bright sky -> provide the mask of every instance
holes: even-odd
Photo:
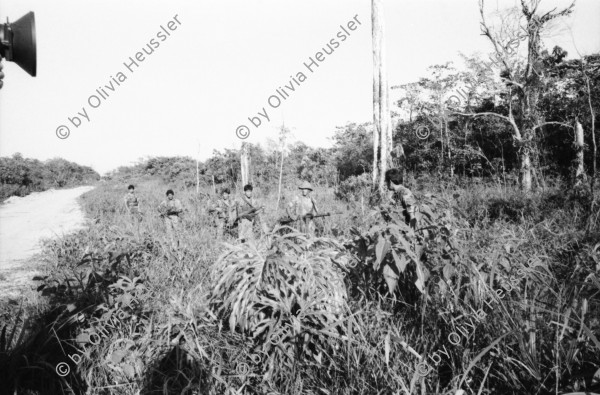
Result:
[[[313,146],[328,146],[335,127],[351,122],[367,122],[372,120],[371,2],[342,0],[170,1],[128,0],[81,1],[1,0],[0,21],[15,21],[29,11],[35,11],[38,55],[37,77],[32,78],[13,63],[4,61],[4,86],[0,92],[0,156],[18,153],[43,160],[59,156],[92,167],[102,173],[148,156],[184,155],[206,159],[214,149],[239,148],[241,141],[235,134],[237,126],[246,125],[250,130],[249,142],[264,142],[267,137],[275,137],[281,122],[291,128],[295,138]],[[428,66],[458,59],[458,53],[490,52],[490,43],[480,34],[478,2],[472,0],[384,0],[389,86],[414,81],[425,75]],[[600,2],[596,0],[577,0],[574,15],[562,21],[563,33],[546,41],[546,47],[561,45],[575,58],[574,42],[582,55],[600,51]],[[492,12],[520,4],[518,0],[486,0],[487,11]],[[318,62],[314,55],[335,38],[339,47]],[[125,66],[148,44],[155,50],[136,65]],[[569,0],[542,0],[543,10],[569,5]],[[69,138],[59,139],[55,131],[62,124],[70,129]],[[288,95],[280,104],[270,95],[278,95],[277,89]],[[337,36],[341,24],[348,33],[344,42]],[[259,117],[262,125],[254,127],[247,117]],[[310,56],[318,63],[311,71],[302,63],[310,63]],[[257,114],[265,108],[269,120]],[[349,30],[348,23],[355,19],[354,30]],[[304,73],[305,80],[299,81],[298,72]],[[171,34],[167,37],[161,26]]]

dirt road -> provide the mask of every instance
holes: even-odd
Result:
[[[84,186],[76,188],[63,190],[51,190],[32,194],[25,197],[12,197],[0,206],[0,298],[17,298],[36,284],[31,280],[36,274],[36,262],[32,262],[31,258],[40,251],[40,239],[61,236],[83,226],[85,222],[84,215],[77,201],[77,197],[94,188],[89,186]]]

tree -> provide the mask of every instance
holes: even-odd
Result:
[[[77,185],[95,181],[99,179],[99,175],[92,169],[86,166],[81,166],[75,163],[59,158],[48,160],[43,163],[36,159],[25,158],[20,154],[15,154],[10,158],[0,158],[0,198],[3,199],[13,195],[24,196],[34,191],[43,191],[55,187],[65,187]]]
[[[575,139],[574,143],[577,151],[576,155],[576,159],[575,182],[577,186],[586,180],[584,166],[584,135],[583,128],[579,120],[576,120],[575,135]]]
[[[373,159],[373,136],[368,129],[370,124],[359,124],[352,123],[342,127],[338,127],[333,137],[334,145],[334,153],[332,159],[339,174],[340,181],[344,181],[351,176],[357,176],[367,172],[374,171],[372,167]]]
[[[484,9],[484,0],[479,0],[482,33],[488,38],[494,48],[494,56],[493,63],[497,64],[502,70],[500,75],[508,91],[508,115],[486,112],[475,114],[462,114],[473,117],[490,116],[499,118],[509,123],[513,129],[515,142],[519,151],[520,167],[520,183],[524,191],[529,192],[532,187],[532,174],[534,170],[532,162],[532,155],[536,155],[535,137],[537,130],[545,125],[539,111],[542,71],[540,35],[547,23],[556,18],[568,15],[572,12],[574,3],[565,9],[557,12],[553,10],[540,15],[537,12],[541,0],[521,0],[520,13],[516,21],[506,17],[497,31],[492,31],[486,21]],[[525,64],[523,68],[515,50],[523,39],[527,40],[527,54],[524,60]],[[519,24],[524,20],[524,25]]]
[[[546,119],[559,123],[574,122],[576,134],[575,151],[576,158],[575,173],[575,183],[580,178],[585,178],[584,163],[587,162],[591,171],[590,183],[592,194],[594,190],[594,181],[596,173],[597,157],[597,151],[595,127],[595,115],[600,109],[600,54],[593,54],[570,60],[566,60],[567,53],[559,47],[555,47],[551,53],[544,51],[543,63],[549,77],[546,84],[548,88],[543,95]],[[549,143],[556,145],[557,133],[553,134],[552,125],[548,135]],[[554,149],[558,157],[566,151],[572,155],[572,151],[561,146]],[[585,150],[591,146],[591,152],[586,157]],[[585,140],[592,143],[586,145]]]
[[[385,59],[384,25],[382,0],[372,0],[372,29],[373,63],[373,110],[374,118],[373,141],[373,186],[379,186],[379,190],[383,195],[384,189],[385,173],[392,163],[391,153],[393,144],[392,139],[391,117],[389,105],[389,97]],[[401,144],[399,147],[399,155],[403,157],[404,153]]]
[[[242,143],[240,159],[241,169],[242,184],[245,185],[249,184],[251,181],[251,168],[250,170],[251,162],[249,148],[247,142]]]
[[[286,128],[284,124],[281,125],[279,136],[279,143],[281,155],[280,164],[279,178],[278,187],[278,195],[276,208],[279,209],[279,205],[281,197],[281,192],[283,172],[284,156],[285,147],[287,138],[290,133],[290,129]]]
[[[393,87],[402,90],[404,97],[398,101],[398,106],[408,117],[398,123],[396,133],[402,132],[404,137],[403,142],[407,155],[404,167],[415,170],[432,171],[437,166],[438,175],[447,172],[450,177],[454,176],[455,166],[462,165],[463,173],[474,159],[478,165],[490,143],[484,139],[479,139],[472,135],[473,123],[467,118],[459,116],[448,110],[462,108],[469,112],[493,106],[494,99],[499,89],[495,82],[490,68],[477,56],[470,57],[462,56],[467,67],[465,71],[456,71],[450,62],[439,65],[433,65],[428,68],[429,75],[415,82]],[[478,133],[484,133],[494,140],[504,139],[504,127],[496,127],[495,120],[479,127]]]
[[[417,83],[422,93],[427,93],[427,99],[420,101],[420,115],[426,119],[428,125],[437,130],[439,138],[440,154],[439,167],[440,174],[444,169],[448,169],[451,178],[454,174],[454,165],[452,159],[452,153],[450,132],[448,126],[450,119],[444,100],[450,93],[455,91],[461,74],[454,73],[454,68],[448,63],[441,65],[436,65],[429,67],[432,75],[431,79],[427,78],[423,78]],[[413,90],[413,88],[406,86],[406,90]]]
[[[239,169],[241,168],[239,150],[225,149],[223,152],[216,150],[213,151],[213,156],[205,162],[206,169],[209,176],[214,176],[216,183],[227,183],[232,186],[239,180]]]

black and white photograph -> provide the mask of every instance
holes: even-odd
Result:
[[[0,0],[0,395],[106,394],[129,395],[600,395],[600,0],[226,0],[222,1]]]

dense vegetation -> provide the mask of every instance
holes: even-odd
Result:
[[[16,153],[11,157],[0,157],[0,201],[12,196],[24,196],[32,192],[44,191],[53,188],[58,188],[69,187],[92,183],[100,179],[99,174],[90,167],[84,166],[58,158],[48,160],[43,162],[36,159],[25,158],[20,154]]]
[[[406,157],[403,162],[394,151],[394,162],[417,174],[434,174],[451,179],[456,175],[497,180],[511,184],[517,183],[519,169],[518,152],[524,148],[516,142],[509,123],[495,117],[473,117],[460,114],[506,114],[512,99],[504,86],[495,80],[494,73],[501,72],[480,57],[465,57],[466,70],[458,71],[450,64],[431,66],[429,76],[414,83],[396,87],[404,92],[404,98],[398,103],[396,123],[393,140],[403,144]],[[574,143],[576,121],[581,123],[584,136],[583,158],[587,175],[591,176],[594,168],[593,117],[600,112],[600,54],[568,60],[564,51],[557,46],[551,53],[544,51],[541,65],[544,85],[539,105],[545,124],[537,131],[531,147],[535,173],[535,187],[544,189],[549,179],[563,179],[566,185],[574,185],[577,148]],[[368,185],[373,163],[372,124],[348,124],[335,130],[332,148],[312,148],[301,142],[288,143],[289,130],[282,128],[279,142],[271,141],[266,147],[248,143],[252,165],[252,182],[267,191],[278,183],[283,152],[283,184],[294,184],[299,178],[323,186],[333,186],[343,194]],[[123,181],[158,176],[166,182],[188,188],[197,184],[197,167],[200,187],[217,187],[223,184],[240,188],[240,156],[238,150],[226,149],[214,152],[208,160],[198,163],[190,157],[149,158],[133,166],[122,167],[107,175],[108,180]]]
[[[0,313],[9,321],[0,335],[0,383],[20,393],[49,393],[336,394],[510,394],[561,394],[578,391],[600,391],[600,207],[598,193],[588,181],[594,176],[594,115],[600,108],[598,54],[571,60],[557,47],[535,65],[541,94],[537,109],[546,123],[527,143],[536,171],[534,191],[525,194],[516,184],[520,149],[508,124],[493,116],[475,117],[464,113],[506,115],[512,110],[520,123],[528,114],[508,107],[519,100],[508,85],[494,78],[508,71],[494,69],[478,57],[466,57],[467,71],[457,72],[450,64],[433,66],[429,77],[400,87],[406,94],[396,110],[408,112],[408,117],[396,119],[395,140],[403,143],[407,158],[393,157],[407,172],[407,185],[417,194],[417,228],[407,226],[398,212],[382,203],[370,188],[373,156],[371,125],[350,124],[335,131],[332,148],[311,148],[302,143],[287,144],[289,131],[282,127],[280,140],[265,147],[249,144],[254,190],[268,208],[263,217],[270,226],[255,244],[240,244],[233,235],[219,240],[208,212],[218,186],[240,187],[240,152],[227,149],[198,164],[192,158],[150,158],[108,174],[104,183],[81,199],[90,220],[87,230],[46,243],[46,274],[38,280],[41,299],[23,311],[7,304]],[[318,221],[319,237],[309,238],[292,228],[275,225],[300,180],[312,181],[321,211],[338,213]],[[178,248],[174,248],[155,209],[170,187],[185,206]],[[578,121],[584,130],[584,163],[588,180],[582,184],[574,176],[573,130]],[[141,224],[125,213],[122,200],[128,183],[135,183],[143,219]],[[462,99],[449,110],[445,98],[466,86]],[[283,188],[281,200],[276,187],[281,173]]]
[[[600,367],[600,212],[596,207],[590,227],[588,202],[556,185],[526,198],[509,187],[468,181],[461,187],[428,178],[411,179],[410,184],[418,194],[420,230],[410,230],[393,210],[384,217],[379,210],[357,201],[341,204],[331,188],[318,187],[315,194],[324,211],[339,211],[343,214],[319,222],[320,238],[309,239],[283,228],[262,236],[257,246],[237,243],[233,237],[218,242],[206,210],[207,198],[192,191],[177,192],[185,207],[180,249],[174,250],[155,211],[166,185],[156,180],[138,185],[144,220],[138,228],[122,207],[122,184],[105,184],[83,196],[83,205],[93,221],[87,229],[47,244],[47,275],[39,279],[44,301],[31,325],[13,316],[16,325],[5,328],[9,351],[0,355],[1,382],[20,388],[19,393],[65,392],[70,387],[77,393],[178,393],[217,394],[228,393],[333,394],[356,393],[454,393],[458,389],[481,394],[561,393],[598,387],[592,379]],[[276,192],[262,197],[269,207],[276,207]],[[272,209],[265,218],[272,227],[279,214]]]

